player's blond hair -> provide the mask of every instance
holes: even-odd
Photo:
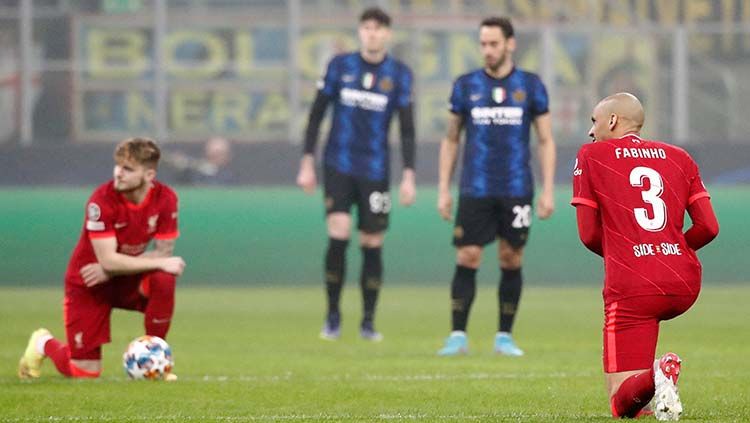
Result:
[[[132,160],[146,167],[156,169],[161,154],[159,149],[154,140],[146,138],[140,138],[136,137],[126,139],[119,143],[116,148],[114,154],[115,161],[121,159]]]

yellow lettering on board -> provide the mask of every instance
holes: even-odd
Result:
[[[449,66],[450,74],[456,76],[466,72],[469,69],[474,67],[480,63],[480,56],[477,38],[477,35],[469,35],[465,33],[453,33],[449,35]]]
[[[213,114],[213,127],[217,130],[224,130],[230,127],[229,122],[232,122],[239,130],[246,129],[250,126],[249,118],[251,105],[249,94],[241,92],[228,92],[216,93],[212,102]]]
[[[173,93],[171,97],[171,103],[170,114],[172,123],[171,128],[178,131],[187,130],[204,130],[208,129],[207,118],[209,111],[207,106],[209,94],[204,92],[179,91]]]
[[[207,31],[176,31],[169,34],[166,38],[164,49],[165,63],[168,73],[179,78],[192,79],[210,78],[215,76],[224,70],[228,60],[228,52],[224,41],[217,35]],[[180,60],[176,57],[176,50],[181,44],[192,43],[201,45],[207,52],[207,58],[186,61]]]
[[[128,129],[154,128],[155,126],[154,108],[147,100],[145,95],[139,91],[129,91],[126,96],[126,124]]]
[[[357,44],[352,35],[343,31],[325,30],[306,33],[301,36],[299,42],[299,49],[300,53],[299,62],[300,70],[305,78],[312,79],[316,79],[322,76],[325,72],[325,64],[336,54],[355,49]],[[328,52],[321,58],[321,50],[329,50]],[[320,47],[331,47],[326,49]]]
[[[260,105],[260,109],[258,112],[256,122],[257,126],[262,129],[269,129],[275,126],[286,126],[290,116],[288,101],[286,97],[280,94],[274,93],[266,96],[264,102]]]
[[[146,37],[140,30],[117,29],[117,31],[97,29],[93,29],[87,32],[88,70],[91,75],[96,78],[116,78],[120,79],[135,78],[145,71],[148,65],[148,59],[145,52]]]

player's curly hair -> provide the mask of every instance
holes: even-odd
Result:
[[[514,36],[514,29],[512,23],[510,19],[506,17],[501,17],[494,16],[483,19],[479,27],[492,26],[499,27],[503,34],[506,39],[513,38]]]
[[[360,17],[359,22],[362,23],[369,20],[373,20],[377,22],[381,25],[387,27],[391,27],[391,18],[385,11],[378,7],[372,7],[364,10]]]
[[[114,154],[114,160],[123,159],[132,160],[144,166],[154,169],[156,168],[161,155],[160,150],[153,139],[135,137],[126,139],[119,143],[116,148]]]

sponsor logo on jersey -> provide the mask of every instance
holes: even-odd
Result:
[[[371,72],[367,72],[363,74],[362,79],[362,87],[368,90],[369,90],[373,87],[375,80],[375,76]]]
[[[387,76],[380,80],[380,81],[378,85],[381,91],[386,92],[390,92],[393,90],[394,86],[393,80],[389,77]]]
[[[522,125],[524,112],[523,108],[519,107],[475,107],[470,110],[474,125],[510,125],[517,126]]]
[[[354,81],[355,79],[354,75],[350,74],[344,74],[341,79],[343,83],[350,83]]]
[[[515,102],[524,102],[526,99],[527,95],[525,91],[525,90],[519,88],[519,89],[514,90],[513,94],[512,92],[512,97]]]
[[[118,245],[118,251],[121,253],[134,256],[142,254],[145,251],[149,244],[149,242],[138,244],[122,244]]]
[[[388,98],[385,94],[376,93],[348,88],[343,88],[340,93],[340,101],[343,105],[372,111],[381,112],[385,110],[388,104]]]
[[[482,98],[482,94],[472,94],[469,96],[469,100],[472,102],[475,102],[481,99]]]
[[[126,222],[118,222],[114,224],[114,228],[116,229],[120,229],[123,228],[129,224]]]
[[[504,88],[500,87],[494,87],[492,91],[492,97],[495,102],[499,104],[504,102],[506,98],[506,92]]]

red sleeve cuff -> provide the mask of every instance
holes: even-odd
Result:
[[[687,204],[688,206],[690,205],[699,199],[704,198],[710,198],[710,194],[708,192],[704,191],[693,195],[694,196],[689,197]]]
[[[111,237],[115,237],[116,235],[114,231],[106,231],[104,232],[88,232],[88,238],[91,239],[107,238]]]
[[[159,240],[170,240],[175,239],[179,237],[179,231],[172,231],[174,232],[164,233],[157,233],[154,237],[154,239]]]
[[[580,205],[585,205],[591,207],[595,209],[598,209],[598,204],[594,201],[585,198],[579,197],[573,197],[571,201],[571,204],[575,206]]]

